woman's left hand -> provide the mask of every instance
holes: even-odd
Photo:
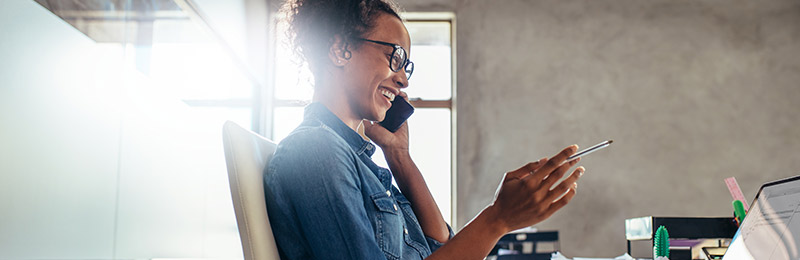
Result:
[[[368,137],[386,152],[395,151],[408,151],[408,125],[405,121],[398,130],[394,134],[376,122],[365,120],[361,123],[363,123],[366,136]]]
[[[376,122],[365,120],[362,121],[366,136],[368,137],[384,150],[384,152],[401,151],[407,152],[409,145],[408,139],[409,139],[408,123],[404,122],[397,131],[393,133],[386,129]],[[400,92],[400,96],[407,99],[407,94],[404,92]]]

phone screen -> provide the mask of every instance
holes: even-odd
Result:
[[[379,124],[388,130],[392,132],[397,131],[400,127],[413,113],[414,109],[404,98],[400,96],[396,96],[394,100],[392,101],[392,105],[389,110],[387,110],[384,120]]]

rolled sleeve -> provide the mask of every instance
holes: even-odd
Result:
[[[428,236],[425,236],[428,245],[432,253],[433,252],[434,252],[445,244]],[[453,238],[452,237],[454,236],[454,232],[449,224],[446,224],[447,228],[448,228],[449,234],[448,240]]]

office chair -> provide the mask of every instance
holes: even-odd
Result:
[[[280,260],[279,255],[268,217],[265,203],[262,174],[264,169],[268,164],[276,148],[276,144],[267,139],[228,120],[223,127],[223,142],[231,193],[245,260]]]

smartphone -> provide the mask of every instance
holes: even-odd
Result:
[[[389,110],[387,110],[385,118],[379,124],[388,130],[392,132],[396,132],[405,121],[412,115],[414,111],[414,107],[409,104],[404,98],[398,95],[392,102],[392,105]]]
[[[566,161],[570,161],[581,157],[589,154],[596,151],[609,146],[614,141],[612,140],[607,140],[589,148],[583,150],[574,154],[566,159]]]

